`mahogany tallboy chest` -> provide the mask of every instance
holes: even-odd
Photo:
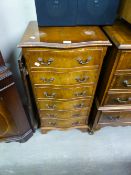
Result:
[[[99,129],[99,128],[107,126],[124,126],[131,125],[131,29],[129,25],[126,23],[118,22],[112,26],[108,26],[104,27],[104,30],[110,39],[114,44],[110,49],[108,52],[107,56],[104,61],[98,86],[96,93],[95,101],[92,110],[90,118],[90,123],[93,131],[94,130]]]
[[[30,123],[27,116],[20,99],[20,97],[16,88],[16,87],[15,83],[13,79],[12,72],[6,67],[1,54],[0,52],[0,141],[4,141],[11,142],[11,141],[24,142],[28,140],[33,134],[33,127]]]
[[[38,27],[37,22],[30,22],[24,35],[18,47],[22,47],[22,53],[25,63],[25,67],[30,78],[40,119],[42,133],[46,133],[47,131],[57,129],[61,129],[76,128],[84,131],[88,131],[88,119],[94,96],[95,91],[101,68],[106,51],[108,46],[111,45],[109,41],[99,27]]]

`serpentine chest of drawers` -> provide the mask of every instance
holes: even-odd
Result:
[[[107,34],[112,41],[114,45],[112,47],[109,51],[110,52],[105,59],[103,65],[103,70],[102,68],[100,79],[96,93],[95,102],[93,106],[91,117],[90,119],[92,127],[93,130],[98,129],[102,127],[109,126],[124,126],[131,125],[131,32],[130,27],[127,23],[123,23],[119,21],[120,22],[118,22],[112,26],[108,26],[104,27],[104,29]]]
[[[19,47],[22,47],[22,54],[25,60],[25,67],[30,78],[37,106],[40,119],[42,133],[45,133],[50,130],[59,129],[76,128],[84,131],[88,129],[88,118],[92,104],[93,99],[102,64],[107,48],[110,43],[103,33],[100,28],[96,27],[38,27],[36,22],[30,22],[28,27],[20,44],[19,43]]]

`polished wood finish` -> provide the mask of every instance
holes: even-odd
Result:
[[[124,124],[127,123],[128,125],[128,122],[131,126],[131,115],[130,113],[131,111],[122,111],[124,112],[118,111],[105,111],[107,112],[102,112],[102,115],[100,119],[99,123],[104,123],[102,124],[111,123],[113,125],[122,125],[124,122]]]
[[[104,127],[110,126],[114,127],[121,126],[131,126],[131,106],[130,108],[128,107],[123,107],[123,109],[120,109],[118,106],[113,108],[114,107],[110,107],[106,108],[106,107],[101,108],[94,103],[93,108],[92,112],[91,110],[90,124],[91,128],[90,129],[91,133]]]
[[[131,76],[131,32],[130,28],[127,23],[123,23],[118,21],[117,23],[112,26],[107,26],[103,28],[104,30],[107,34],[114,44],[112,48],[108,50],[108,53],[104,61],[101,74],[96,93],[96,95],[90,118],[90,125],[92,130],[96,130],[97,129],[105,126],[109,126],[130,125],[131,117],[131,80],[130,82]],[[118,118],[116,117],[119,116]]]
[[[91,97],[93,93],[94,85],[85,85],[87,86],[77,87],[70,87],[66,88],[62,87],[64,88],[54,87],[50,86],[50,88],[48,87],[35,87],[36,98],[39,99],[57,99],[64,100],[73,99],[82,98]]]
[[[25,55],[28,59],[29,63],[28,62],[29,66],[33,69],[46,68],[52,68],[50,67],[57,68],[68,68],[87,67],[91,66],[93,68],[98,68],[100,64],[100,57],[102,57],[102,55],[103,47],[91,47],[89,48],[84,48],[86,49],[81,48],[71,49],[67,52],[66,50],[61,49],[55,49],[43,48],[45,49],[36,48],[30,49],[32,48],[27,49]],[[32,59],[29,58],[31,57]]]
[[[78,118],[76,119],[65,120],[53,119],[42,119],[41,126],[42,127],[49,127],[64,128],[69,128],[73,127],[86,125],[86,120],[82,118]]]
[[[57,48],[77,48],[89,46],[101,46],[112,45],[104,34],[99,27],[94,26],[90,26],[72,27],[38,27],[38,25],[36,21],[32,21],[28,26],[22,39],[18,47],[38,47]]]
[[[127,93],[129,92],[118,92],[114,91],[116,92],[112,91],[109,91],[105,99],[104,104],[105,105],[126,105],[124,104],[128,105],[131,104],[131,92]]]
[[[21,102],[20,97],[17,91],[14,80],[13,79],[12,74],[7,67],[3,64],[3,60],[1,56],[0,67],[0,141],[5,141],[9,142],[11,141],[24,142],[28,140],[33,134],[33,131],[31,126],[28,120],[28,118]]]
[[[131,51],[126,51],[128,50],[124,51],[121,52],[121,56],[119,60],[118,64],[116,68],[119,72],[120,69],[120,71],[129,69],[130,71],[131,67],[131,60],[130,62]]]
[[[50,130],[59,129],[61,130],[71,128],[76,128],[84,131],[88,129],[88,119],[93,100],[96,87],[104,56],[105,56],[107,48],[111,44],[99,27],[55,27],[38,27],[36,22],[31,22],[28,27],[22,40],[18,47],[22,47],[22,51],[25,61],[25,65],[31,81],[34,94],[41,122],[41,129],[42,133],[46,133]]]
[[[122,22],[120,21],[118,21],[114,24],[116,25],[110,26],[105,26],[104,29],[105,30],[107,34],[118,49],[126,50],[130,50],[131,48],[131,33],[130,26],[126,24],[122,24]]]
[[[43,71],[31,71],[31,77],[32,81],[36,86],[45,85],[45,86],[48,85],[63,86],[68,85],[72,86],[74,85],[78,85],[78,86],[83,84],[86,85],[92,84],[96,83],[96,81],[98,77],[97,72],[99,70],[89,70],[83,71],[81,68],[79,71],[75,71],[73,70],[69,72],[64,72],[48,71],[49,72]]]
[[[121,0],[120,12],[119,13],[121,18],[122,18],[128,22],[131,23],[131,1],[129,0]]]
[[[131,91],[131,72],[124,71],[126,72],[123,71],[119,73],[115,73],[114,77],[111,84],[111,89],[113,90],[117,89],[115,90],[119,89],[123,91],[125,90],[125,91],[129,90],[127,91]]]
[[[89,114],[89,108],[83,108],[85,109],[81,109],[75,110],[77,109],[68,111],[62,110],[40,110],[40,117],[43,118],[55,119],[53,118],[58,119],[66,119],[77,118],[79,117],[87,119]]]
[[[91,101],[92,99],[90,98],[86,98],[88,99],[71,100],[69,100],[69,99],[65,101],[49,100],[39,100],[37,101],[38,107],[41,111],[41,109],[48,110],[55,110],[53,109],[60,110],[68,110],[66,111],[70,110],[81,109],[85,108],[90,107]]]
[[[38,113],[36,105],[34,101],[36,100],[34,100],[33,91],[31,85],[30,79],[28,74],[25,68],[23,63],[24,59],[22,56],[22,55],[21,53],[18,60],[19,68],[20,72],[23,84],[23,85],[25,92],[26,98],[25,96],[26,101],[25,105],[26,111],[27,111],[29,115],[29,119],[32,126],[34,132],[39,126],[39,117],[37,113]]]
[[[0,138],[7,136],[9,137],[10,136],[13,134],[15,135],[16,133],[17,132],[15,123],[12,122],[12,117],[10,113],[7,109],[6,105],[2,97],[0,99]]]

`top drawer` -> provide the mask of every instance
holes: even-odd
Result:
[[[122,53],[120,59],[118,63],[117,70],[131,69],[131,51],[125,51],[123,52]]]
[[[52,68],[50,67],[57,68],[70,68],[86,66],[98,67],[102,60],[102,54],[103,48],[99,48],[91,47],[89,48],[70,49],[32,49],[28,49],[25,54],[25,57],[27,61],[28,66],[32,68]]]

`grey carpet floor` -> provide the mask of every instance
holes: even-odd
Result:
[[[23,144],[17,143],[0,143],[0,175],[131,175],[131,127],[118,127],[116,128],[108,127],[104,128],[97,132],[92,136],[88,135],[88,133],[83,133],[77,130],[63,131],[52,131],[45,135],[40,134],[40,132],[35,133],[33,137],[27,142]]]

